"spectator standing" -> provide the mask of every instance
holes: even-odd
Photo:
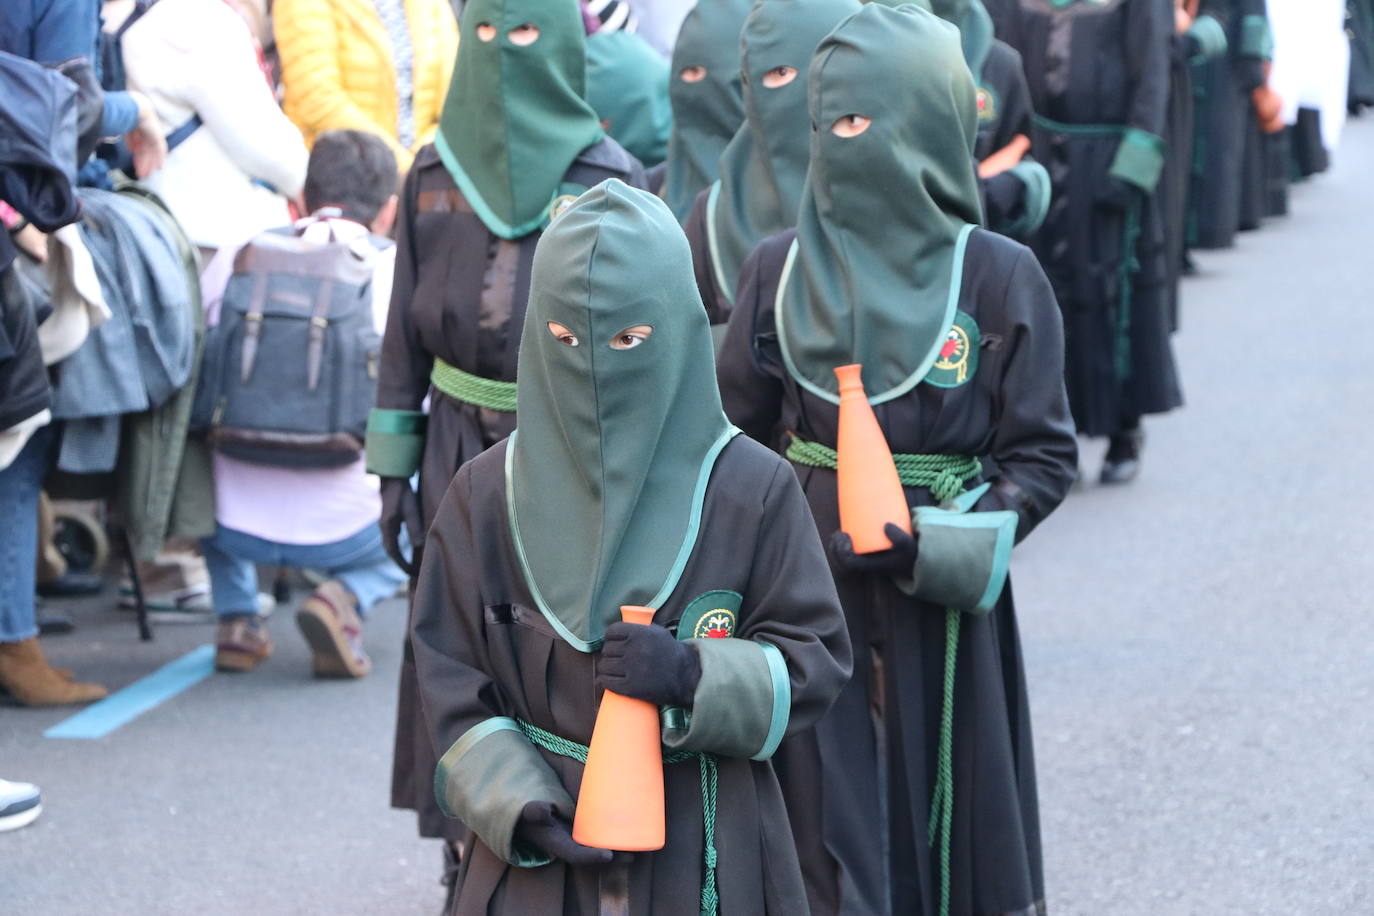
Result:
[[[252,464],[217,453],[214,466],[217,523],[215,535],[202,543],[210,574],[214,606],[220,620],[215,663],[220,670],[247,671],[271,655],[273,647],[264,618],[258,614],[255,564],[319,569],[332,576],[299,607],[296,619],[311,647],[317,676],[363,677],[372,667],[361,641],[362,617],[376,602],[395,593],[406,577],[385,553],[377,521],[381,513],[378,481],[365,472],[362,458],[339,468],[291,468]],[[294,230],[308,242],[350,241],[369,248],[368,233],[384,235],[394,221],[397,201],[390,184],[396,170],[394,157],[382,139],[362,131],[331,131],[320,136],[311,155],[303,196],[312,216],[297,223]],[[217,325],[229,282],[240,259],[237,246],[221,250],[202,275],[202,291],[209,325]],[[390,245],[377,253],[370,293],[377,334],[384,331],[396,250]]]
[[[273,21],[282,74],[285,112],[302,131],[309,145],[324,131],[334,129],[368,130],[387,139],[402,173],[408,171],[415,152],[434,139],[458,43],[455,17],[447,0],[275,0]]]
[[[224,0],[160,0],[127,29],[121,41],[129,86],[150,98],[164,134],[185,136],[169,153],[164,169],[147,179],[148,186],[163,199],[194,243],[203,249],[218,249],[290,221],[288,199],[298,199],[304,182],[308,154],[298,130],[278,107],[260,66],[252,34],[247,25]]]

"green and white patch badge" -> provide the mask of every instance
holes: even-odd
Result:
[[[994,122],[1000,114],[1000,101],[994,91],[986,87],[979,87],[977,91],[977,112],[980,123]]]
[[[587,189],[583,186],[564,182],[559,189],[559,193],[550,204],[549,213],[550,221],[555,219],[570,207]]]
[[[678,624],[677,635],[679,640],[698,638],[732,638],[737,630],[738,615],[742,602],[742,594],[728,590],[716,590],[705,593],[689,603]]]
[[[937,387],[954,388],[964,384],[976,373],[981,338],[978,326],[971,316],[961,310],[957,312],[936,360],[924,381]]]

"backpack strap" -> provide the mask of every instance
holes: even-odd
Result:
[[[310,321],[308,336],[307,359],[308,388],[313,392],[317,388],[321,371],[325,336],[329,323],[326,317],[329,311],[334,283],[332,279],[326,278],[321,281]]]
[[[196,132],[204,124],[199,114],[193,114],[192,117],[166,136],[167,150],[169,154]]]

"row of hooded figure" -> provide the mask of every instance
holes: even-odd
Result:
[[[399,706],[392,803],[418,811],[421,834],[446,839],[454,912],[1037,914],[1045,908],[1030,712],[1008,569],[1010,551],[1059,505],[1077,476],[1077,432],[1113,437],[1104,477],[1127,480],[1139,465],[1139,418],[1181,402],[1170,354],[1163,174],[1174,0],[1019,0],[1013,50],[978,0],[861,4],[856,0],[700,0],[683,24],[671,65],[673,128],[665,165],[649,172],[605,132],[612,118],[586,102],[586,47],[577,6],[536,0],[470,0],[463,12],[457,65],[435,143],[419,152],[402,193],[395,279],[367,460],[383,480],[383,537],[412,573],[411,618]],[[661,850],[624,855],[576,842],[570,826],[602,690],[661,706],[667,840]],[[862,553],[840,525],[836,472],[840,398],[834,369],[855,363],[900,478],[912,524],[885,528],[886,548]],[[654,627],[620,622],[624,605],[650,607]]]

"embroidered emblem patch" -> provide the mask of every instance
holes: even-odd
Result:
[[[972,317],[962,311],[958,311],[942,345],[936,360],[924,381],[937,387],[952,388],[965,384],[976,372],[981,339],[979,330]]]
[[[569,194],[563,194],[554,199],[550,207],[550,220],[555,219],[568,209],[577,198],[577,195]]]
[[[978,118],[980,122],[992,122],[998,118],[1000,111],[1000,104],[996,95],[992,90],[985,87],[979,87],[977,91],[977,106]]]
[[[735,635],[742,598],[739,593],[727,590],[717,590],[703,594],[689,603],[678,625],[677,635],[680,640],[696,638],[729,638]]]

